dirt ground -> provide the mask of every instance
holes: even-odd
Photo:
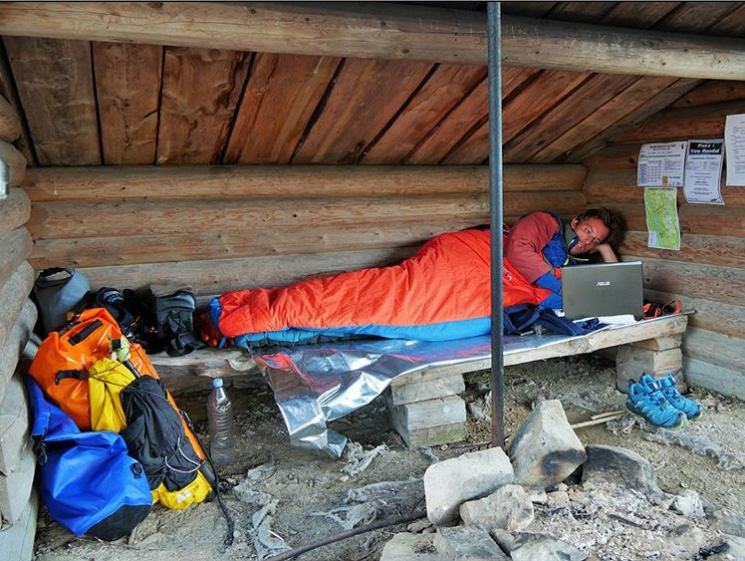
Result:
[[[77,539],[51,520],[42,508],[37,535],[36,554],[37,561],[165,561],[200,559],[257,559],[253,519],[263,504],[275,505],[273,520],[265,519],[265,543],[282,539],[292,548],[344,531],[340,523],[347,519],[378,520],[424,508],[423,489],[419,480],[430,463],[484,447],[490,436],[490,424],[480,416],[487,397],[489,372],[481,372],[466,376],[469,419],[467,442],[423,450],[406,450],[400,438],[388,428],[385,405],[381,399],[330,426],[368,450],[384,444],[388,447],[362,472],[351,476],[341,471],[349,464],[343,460],[335,461],[290,447],[281,417],[268,388],[264,390],[229,390],[236,414],[239,456],[222,474],[228,483],[222,495],[235,521],[234,544],[226,548],[222,543],[226,527],[216,503],[201,504],[184,511],[168,511],[158,506],[131,536],[110,544],[86,538]],[[660,488],[676,495],[688,488],[699,492],[709,513],[722,507],[740,515],[745,511],[745,445],[742,435],[745,424],[745,403],[700,391],[693,396],[707,406],[706,416],[679,432],[720,457],[698,455],[680,445],[657,442],[649,431],[615,422],[576,430],[583,444],[607,444],[631,449],[653,462]],[[571,423],[587,421],[593,413],[622,408],[624,396],[614,390],[614,365],[598,357],[582,356],[506,368],[506,435],[513,434],[539,399],[561,399]],[[405,524],[363,534],[299,556],[302,561],[340,560],[355,561],[379,559],[382,548],[394,533],[407,530]],[[178,403],[190,413],[200,433],[206,438],[206,394],[182,396]],[[627,535],[624,554],[617,553],[611,536],[605,550],[596,544],[590,550],[602,561],[637,559]],[[541,529],[556,528],[562,519],[545,510]],[[582,548],[578,536],[571,536],[572,526],[564,526],[562,538]],[[644,529],[634,528],[634,524],[618,527],[617,534],[635,531],[645,541]],[[399,482],[394,485],[365,486],[383,482]],[[707,530],[707,545],[715,537]],[[351,508],[364,502],[368,507]]]

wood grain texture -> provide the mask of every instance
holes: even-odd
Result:
[[[149,286],[153,284],[184,285],[189,286],[199,295],[212,295],[234,290],[265,286],[283,286],[311,277],[361,269],[395,264],[415,253],[416,247],[322,254],[284,256],[187,262],[174,262],[165,267],[161,264],[135,265],[79,269],[89,278],[93,289],[108,286],[121,286],[135,289]]]
[[[247,76],[250,57],[248,53],[210,49],[193,49],[177,47],[167,47],[165,53],[159,129],[158,133],[157,164],[204,164],[217,163],[221,152],[227,143],[231,122]]]
[[[20,227],[0,237],[0,286],[4,285],[12,275],[30,255],[33,247],[33,242],[30,234],[25,227]]]
[[[447,217],[460,216],[464,218],[484,221],[488,216],[488,194],[458,195],[446,195],[303,200],[291,199],[279,207],[274,200],[233,200],[230,205],[215,205],[214,201],[171,201],[155,203],[54,203],[40,202],[34,204],[28,226],[35,240],[134,235],[138,233],[157,235],[239,230],[244,225],[282,228],[314,225],[339,226],[352,223],[387,223],[405,220],[433,221]],[[585,198],[578,192],[558,192],[548,193],[524,192],[505,200],[504,215],[515,216],[541,208],[550,208],[560,214],[572,213],[585,208]]]
[[[4,347],[7,343],[14,325],[18,319],[31,291],[33,287],[35,276],[34,270],[28,263],[24,262],[11,274],[9,278],[0,288],[0,303],[3,308],[3,314],[0,314],[0,349]]]
[[[583,191],[589,202],[610,205],[614,203],[644,204],[644,188],[637,187],[637,175],[635,169],[609,172],[593,171],[589,173]],[[721,188],[723,201],[729,207],[741,207],[745,212],[745,190],[738,187],[725,187]],[[677,195],[678,205],[686,205],[683,189],[677,189]],[[703,208],[710,208],[714,205],[697,205]]]
[[[589,141],[583,143],[562,156],[561,161],[577,163],[581,162],[587,157],[611,144],[618,135],[651,117],[677,100],[699,85],[701,81],[688,79],[680,79],[664,89],[642,104],[638,108],[616,122],[611,126],[606,125],[602,131],[597,134]]]
[[[402,59],[482,65],[486,63],[486,43],[485,14],[461,10],[448,10],[418,6],[413,16],[411,6],[367,4],[253,3],[111,3],[93,2],[65,5],[53,2],[0,4],[0,35],[35,36],[265,52],[380,59]],[[626,74],[668,75],[693,78],[744,79],[745,44],[740,38],[704,37],[682,33],[650,33],[645,30],[616,30],[611,35],[594,25],[505,15],[503,19],[502,50],[504,62],[510,66]],[[583,10],[591,10],[604,3],[586,4]],[[685,20],[674,24],[687,31]],[[655,50],[649,50],[649,40],[655,41]],[[701,56],[689,57],[688,52],[697,52]],[[698,16],[705,21],[708,13]]]
[[[745,377],[742,372],[741,368],[734,370],[723,367],[691,358],[684,358],[684,366],[683,370],[686,382],[694,386],[702,387],[729,397],[737,398],[741,400],[745,400]]]
[[[403,111],[372,147],[365,151],[361,163],[370,164],[395,164],[401,162],[428,135],[441,119],[443,115],[447,115],[471,90],[486,78],[487,72],[486,67],[470,66],[440,65],[419,91],[414,96]]]
[[[682,2],[680,6],[661,21],[655,28],[664,31],[674,31],[678,33],[702,33],[719,22],[739,6],[742,2],[717,2],[713,3],[703,2]]]
[[[533,125],[511,140],[504,148],[504,161],[509,163],[533,161],[532,156],[551,143],[559,136],[570,130],[575,135],[574,127],[636,82],[638,78],[631,76],[603,75],[595,75],[578,87],[572,94],[539,118]],[[546,161],[545,156],[541,161]]]
[[[552,161],[580,149],[584,145],[595,146],[601,143],[609,137],[611,133],[605,133],[609,129],[614,130],[618,127],[624,126],[624,122],[635,119],[634,114],[638,111],[646,112],[645,106],[662,92],[676,83],[675,78],[663,77],[641,77],[626,89],[620,92],[596,111],[570,129],[551,141],[533,156],[537,161]],[[665,97],[661,103],[667,105],[671,101]]]
[[[662,141],[695,138],[719,138],[723,135],[726,116],[745,112],[745,99],[696,107],[672,109],[662,112],[614,137],[614,141],[619,143],[636,142]]]
[[[668,302],[676,298],[680,301],[684,311],[695,311],[694,315],[689,315],[689,323],[691,327],[709,330],[739,338],[745,340],[745,324],[742,319],[745,312],[745,306],[739,305],[724,304],[717,301],[691,297],[684,295],[656,291],[645,288],[645,298],[657,302]]]
[[[488,136],[484,143],[484,126],[488,134],[488,80],[481,83],[451,112],[440,121],[430,135],[419,144],[405,161],[412,164],[443,163],[473,164],[482,162],[488,155]],[[503,99],[507,99],[536,76],[538,71],[533,69],[504,68],[502,77],[503,81],[502,94]]]
[[[93,80],[90,42],[72,41],[23,37],[6,37],[4,41],[21,101],[24,108],[35,150],[41,165],[97,165],[101,163],[101,155]]]
[[[21,121],[16,111],[10,103],[4,96],[0,95],[0,140],[12,143],[14,141],[19,138],[21,131]]]
[[[98,108],[100,121],[104,164],[109,165],[138,164],[153,164],[155,160],[163,51],[160,46],[108,43],[94,42],[92,46]]]
[[[542,73],[515,97],[504,104],[503,111],[503,142],[507,143],[519,133],[568,96],[579,86],[589,78],[589,73],[549,71]]]
[[[691,328],[686,332],[683,342],[683,353],[688,357],[729,369],[742,371],[742,358],[745,354],[745,339],[738,338],[708,330],[695,328]]]
[[[0,220],[0,237],[26,224],[30,216],[31,208],[31,203],[26,193],[20,188],[11,188],[7,198],[0,201],[0,214],[1,212],[4,220]]]
[[[2,41],[0,41],[0,95],[9,102],[15,113],[20,118],[24,115],[22,105],[15,85],[6,50]],[[15,142],[17,148],[24,156],[29,165],[38,165],[38,161],[34,153],[30,135],[26,121],[21,119],[20,126],[20,135]]]
[[[395,61],[347,59],[326,102],[322,112],[293,158],[292,164],[347,164],[357,162],[362,152],[378,135],[422,82],[431,68],[431,64]]]
[[[583,165],[590,171],[600,171],[637,170],[639,150],[641,145],[627,144],[619,144],[617,145],[611,145],[595,153],[583,161]]]
[[[740,100],[745,99],[745,81],[707,81],[688,94],[684,96],[670,107],[676,108],[706,105],[715,103]]]
[[[489,122],[487,120],[464,140],[457,145],[441,160],[440,164],[453,165],[470,165],[482,163],[488,161],[490,148],[489,139]]]
[[[740,238],[745,237],[745,212],[740,208],[731,208],[709,205],[685,205],[679,209],[679,220],[682,234],[694,234],[736,237]],[[626,221],[629,230],[646,231],[645,213],[643,205],[618,204],[613,206],[622,213]]]
[[[92,238],[40,240],[34,246],[34,254],[30,262],[38,270],[54,265],[70,265],[77,268],[148,263],[167,263],[177,256],[179,261],[189,261],[301,254],[326,253],[388,248],[422,244],[432,237],[445,231],[458,230],[474,226],[483,220],[444,216],[436,223],[398,221],[394,223],[373,224],[367,223],[338,226],[312,226],[269,228],[264,225],[248,226],[226,232],[210,232],[158,235],[137,235]]]
[[[488,193],[488,169],[484,166],[462,166],[451,168],[427,166],[352,166],[342,167],[320,166],[139,166],[123,167],[46,168],[29,170],[24,187],[32,201],[93,202],[155,201],[189,199],[223,199],[360,197],[374,194],[380,196],[458,193]],[[587,171],[581,165],[509,165],[504,168],[504,191],[581,191]]]
[[[745,267],[722,267],[681,261],[661,260],[646,258],[643,265],[644,273],[644,286],[652,290],[686,295],[690,297],[716,301],[722,304],[742,305],[745,301],[742,296],[745,292]]]
[[[682,237],[680,252],[650,248],[648,246],[648,236],[646,232],[631,231],[626,233],[620,248],[622,255],[643,258],[665,259],[726,267],[743,267],[745,263],[745,239],[728,236],[719,236],[688,234]]]
[[[668,14],[675,10],[680,6],[681,2],[667,2],[648,1],[644,2],[618,2],[601,20],[601,24],[620,27],[641,28],[647,28],[652,27],[661,20]]]
[[[253,67],[228,145],[225,162],[231,164],[288,164],[316,108],[328,86],[341,59],[334,57],[322,57],[257,53]]]

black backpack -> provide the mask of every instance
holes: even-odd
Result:
[[[162,295],[156,295],[151,290],[151,308],[158,339],[163,345],[169,356],[182,356],[188,354],[196,349],[204,347],[204,344],[200,341],[194,328],[194,314],[196,307],[196,300],[192,292],[188,290],[179,290],[170,294]]]

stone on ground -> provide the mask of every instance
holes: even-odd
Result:
[[[499,488],[492,494],[482,499],[466,502],[460,506],[460,515],[465,524],[469,526],[479,526],[489,531],[499,528],[509,531],[519,531],[528,527],[534,519],[534,508],[529,496],[521,486],[509,484]]]
[[[686,489],[679,495],[674,498],[671,508],[676,512],[685,516],[693,518],[703,518],[705,515],[702,502],[699,495],[696,491],[690,489]]]
[[[492,539],[487,531],[481,528],[473,526],[458,526],[460,527],[440,528],[434,538],[434,544],[438,552],[450,561],[469,561],[510,560]]]
[[[564,480],[587,459],[585,448],[569,424],[560,401],[556,400],[547,400],[538,404],[516,434],[509,448],[509,454],[512,461],[515,474],[515,482],[521,485],[548,487]]]
[[[511,551],[511,561],[584,561],[590,556],[580,550],[566,543],[543,536],[533,538],[526,540],[524,544],[520,545]]]
[[[469,453],[431,465],[426,471],[423,479],[424,483],[428,518],[434,525],[445,525],[457,523],[459,506],[465,501],[480,498],[513,481],[514,473],[508,458],[501,448],[492,448],[487,450]]]
[[[588,459],[583,468],[583,481],[604,481],[619,484],[638,491],[650,497],[665,495],[657,485],[653,468],[650,462],[635,452],[623,448],[603,445],[590,445],[586,447]]]
[[[447,561],[447,559],[438,553],[433,544],[434,534],[422,534],[400,533],[395,535],[384,547],[379,561]]]

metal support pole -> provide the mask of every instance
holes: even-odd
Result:
[[[491,375],[492,403],[492,446],[504,448],[505,443],[504,426],[504,373],[503,350],[503,285],[502,281],[503,261],[502,233],[503,215],[502,109],[501,86],[501,23],[500,2],[488,2],[487,14],[489,96],[490,184],[491,267],[491,356],[492,360]]]

